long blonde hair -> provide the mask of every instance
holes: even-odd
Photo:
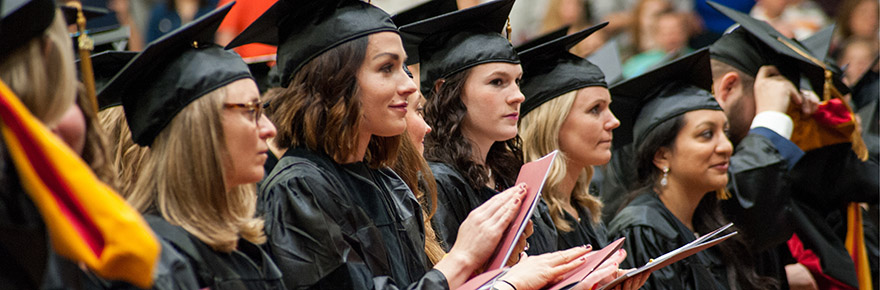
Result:
[[[108,148],[109,148],[105,132],[98,119],[97,113],[94,110],[94,106],[91,99],[86,96],[85,87],[80,83],[77,84],[77,105],[84,118],[86,130],[84,137],[84,146],[80,156],[85,161],[100,180],[118,190],[120,186],[116,169],[112,162]]]
[[[114,106],[106,109],[98,113],[99,120],[107,137],[108,143],[108,150],[110,157],[110,162],[115,169],[119,186],[119,191],[122,196],[127,197],[130,193],[133,187],[136,182],[138,173],[142,163],[149,150],[149,147],[142,147],[138,145],[132,140],[131,133],[126,120],[122,106]]]
[[[178,225],[217,251],[230,252],[236,248],[238,239],[242,237],[256,244],[264,244],[263,220],[255,217],[256,203],[256,187],[252,184],[239,186],[226,190],[224,182],[230,156],[225,144],[221,119],[222,105],[227,93],[227,87],[222,87],[192,102],[173,118],[169,125],[160,132],[151,146],[128,200],[133,206],[142,212],[158,211],[165,220],[172,224]]]
[[[0,56],[0,77],[26,106],[30,112],[48,126],[53,126],[74,103],[77,91],[77,84],[71,40],[67,32],[63,16],[60,11],[56,9],[55,18],[53,22],[46,30],[42,36],[35,37],[5,56]]]
[[[424,224],[425,240],[425,252],[431,263],[434,264],[438,263],[446,253],[440,244],[432,225],[431,221],[436,210],[437,198],[437,186],[431,170],[426,161],[413,143],[407,131],[400,135],[402,139],[399,153],[393,167],[393,171],[398,174],[411,190],[421,205]]]
[[[562,95],[541,105],[522,118],[519,128],[519,133],[523,141],[522,148],[525,162],[532,161],[540,158],[559,148],[559,132],[576,98],[577,90]],[[565,232],[573,231],[572,225],[563,219],[563,196],[571,194],[571,199],[579,205],[589,209],[592,221],[596,223],[600,222],[602,203],[598,199],[589,193],[589,184],[594,170],[589,166],[585,167],[580,174],[572,192],[560,192],[559,188],[567,174],[567,157],[565,153],[560,151],[552,166],[543,190],[542,197],[548,205],[551,217],[558,230]]]

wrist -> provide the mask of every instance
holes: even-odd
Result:
[[[503,279],[499,279],[494,282],[492,288],[494,290],[517,290],[513,283]]]
[[[464,254],[459,251],[453,249],[448,253],[446,254],[442,260],[447,260],[458,267],[468,272],[472,272],[481,265],[477,265],[472,256]]]
[[[761,111],[756,114],[752,121],[750,128],[751,129],[759,127],[765,127],[775,132],[786,139],[790,139],[793,129],[793,120],[786,114],[774,111]]]

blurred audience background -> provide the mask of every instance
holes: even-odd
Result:
[[[730,28],[733,22],[712,9],[702,0],[517,0],[510,17],[511,41],[515,46],[549,32],[565,27],[572,32],[606,21],[610,22],[609,26],[573,48],[571,52],[585,58],[613,39],[620,54],[624,77],[633,77],[665,61],[710,44]],[[766,21],[783,33],[797,39],[805,39],[826,26],[836,24],[834,40],[829,58],[845,69],[847,82],[853,83],[867,70],[870,63],[878,55],[880,6],[877,0],[717,0],[722,4]],[[141,50],[144,44],[231,0],[82,0],[85,5],[108,8],[112,13],[94,21],[90,20],[88,25],[115,25],[131,27],[128,50]],[[223,25],[217,35],[218,43],[225,44],[271,5],[275,0],[240,0],[232,16]],[[271,64],[275,48],[257,45],[237,50],[246,60]],[[371,2],[392,14],[415,6],[428,0],[374,0]],[[459,8],[470,7],[489,0],[449,0],[457,2]]]

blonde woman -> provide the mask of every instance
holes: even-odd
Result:
[[[558,237],[558,247],[563,249],[588,244],[596,248],[605,247],[609,241],[601,217],[602,202],[588,191],[594,166],[603,165],[611,160],[611,148],[612,132],[620,123],[609,109],[611,99],[602,71],[595,65],[586,60],[568,52],[570,48],[608,23],[604,23],[581,31],[549,41],[519,53],[524,70],[522,90],[526,98],[522,106],[522,116],[519,133],[523,140],[523,154],[526,161],[535,160],[557,149],[561,152],[554,162],[542,192],[542,199],[546,204]],[[625,283],[620,289],[638,289],[648,276],[642,275]],[[622,271],[616,271],[609,279],[619,275]],[[602,279],[599,284],[607,283],[608,279]]]
[[[126,67],[102,93],[122,96],[122,103],[134,143],[151,148],[143,163],[135,184],[127,198],[130,203],[144,214],[158,236],[182,253],[197,274],[198,288],[225,289],[277,289],[283,287],[279,270],[258,245],[264,243],[263,221],[255,216],[256,198],[254,183],[261,179],[267,150],[266,139],[275,136],[275,127],[261,114],[262,106],[256,85],[246,65],[239,56],[212,43],[214,30],[229,10],[231,3],[151,44]]]

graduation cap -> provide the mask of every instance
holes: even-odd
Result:
[[[545,34],[521,44],[514,49],[518,52],[522,52],[553,40],[555,40],[566,35],[570,27],[567,25],[560,28]]]
[[[151,43],[122,69],[100,93],[99,99],[109,99],[113,96],[121,96],[124,110],[132,134],[132,138],[138,145],[149,146],[155,138],[182,109],[195,100],[204,95],[237,80],[251,77],[247,65],[235,52],[225,50],[213,42],[214,34],[224,17],[235,2],[231,2],[165,35]]]
[[[97,18],[108,14],[111,12],[107,9],[97,7],[84,6],[83,5],[82,10],[84,16],[87,20]],[[78,10],[76,7],[63,5],[65,6],[60,6],[60,8],[67,24],[68,25],[76,24],[77,20],[77,14]]]
[[[571,91],[586,87],[595,86],[607,87],[604,75],[599,67],[585,59],[568,52],[571,48],[596,31],[608,25],[606,22],[580,31],[570,35],[557,38],[521,52],[519,54],[524,73],[522,83],[520,87],[525,99],[521,106],[521,115],[524,116],[532,110],[557,97]]]
[[[138,54],[138,52],[128,51],[105,51],[91,56],[95,81],[95,85],[96,91],[100,92],[110,81],[118,73]],[[100,111],[110,107],[121,105],[121,95],[99,95],[103,98],[98,98],[98,107]]]
[[[831,24],[820,30],[809,37],[802,40],[801,44],[810,51],[811,54],[824,60],[828,55],[833,38],[833,34],[836,27],[836,24]]]
[[[780,70],[781,74],[791,81],[799,89],[806,85],[820,95],[825,95],[824,91],[826,79],[843,95],[849,92],[849,88],[844,84],[839,76],[835,77],[833,72],[827,68],[823,56],[818,57],[813,55],[809,49],[799,42],[783,35],[767,23],[753,18],[741,12],[729,8],[708,0],[709,5],[738,23],[740,27],[730,33],[723,36],[712,46],[712,57],[729,64],[753,76],[757,75],[759,68],[764,65],[774,65]],[[802,84],[802,77],[806,79]]]
[[[615,38],[608,41],[594,53],[586,57],[587,60],[593,63],[601,69],[605,76],[606,82],[611,85],[614,84],[623,79],[618,41]]]
[[[403,26],[440,15],[458,10],[457,3],[455,0],[433,0],[421,4],[401,12],[397,13],[391,17],[392,21],[398,26]]]
[[[0,60],[11,53],[11,52],[35,37],[42,35],[54,20],[56,8],[54,0],[2,0],[2,6],[0,12]]]
[[[421,89],[423,95],[428,96],[435,81],[480,64],[494,62],[519,63],[518,56],[509,41],[500,34],[506,23],[514,0],[497,0],[414,23],[400,28],[405,50],[408,56],[407,64],[420,63]]]
[[[614,131],[613,146],[617,148],[621,148],[631,143],[638,145],[648,133],[661,123],[694,110],[723,110],[710,92],[712,83],[708,49],[704,48],[665,65],[613,86],[609,89],[614,102],[610,103],[610,108],[620,121],[620,126]]]
[[[341,44],[370,34],[388,31],[397,33],[397,27],[386,12],[377,7],[359,0],[279,0],[225,47],[228,49],[251,43],[260,43],[278,46],[277,55],[277,64],[281,73],[281,87],[287,87],[293,75],[315,57]]]

